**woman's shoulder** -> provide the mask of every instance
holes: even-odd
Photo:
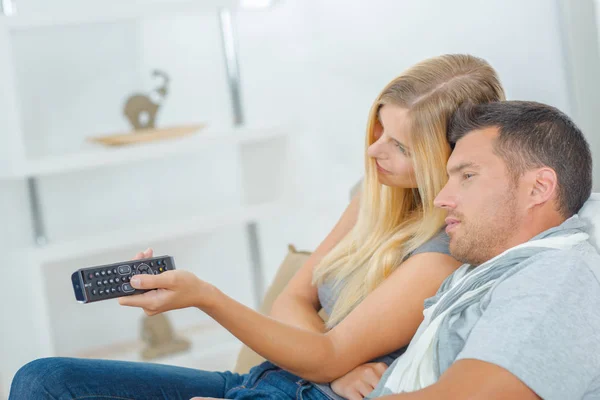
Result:
[[[422,253],[432,252],[435,253],[450,254],[449,247],[449,237],[443,228],[442,230],[426,242],[420,246],[415,249],[410,255],[411,256]]]

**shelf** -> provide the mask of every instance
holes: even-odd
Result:
[[[152,1],[144,0],[128,0],[114,1],[109,4],[102,2],[91,3],[82,0],[65,5],[54,5],[40,12],[27,14],[29,10],[21,10],[17,0],[17,13],[5,19],[6,23],[10,29],[16,30],[77,24],[82,24],[117,21],[118,20],[178,14],[186,15],[191,13],[214,12],[222,8],[233,9],[239,7],[239,0],[156,0]],[[63,11],[56,11],[60,7]]]
[[[283,201],[266,203],[254,206],[236,207],[207,215],[191,216],[174,220],[141,225],[128,229],[118,229],[62,242],[50,243],[41,247],[32,247],[25,249],[26,257],[31,258],[40,263],[47,263],[96,254],[109,250],[135,246],[143,246],[156,241],[167,240],[175,237],[208,232],[221,227],[255,221],[261,218],[270,217],[275,217],[282,214],[287,208]]]
[[[20,179],[28,177],[36,177],[123,164],[139,161],[152,160],[170,157],[170,156],[192,154],[213,145],[242,145],[288,136],[291,127],[281,125],[261,128],[246,127],[242,128],[205,128],[191,136],[151,143],[124,146],[117,148],[110,148],[99,145],[92,145],[97,149],[92,148],[78,152],[27,160],[13,165],[8,165],[0,174],[0,179]]]

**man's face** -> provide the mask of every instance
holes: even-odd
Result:
[[[509,243],[512,235],[518,231],[526,208],[522,206],[524,192],[510,177],[504,161],[493,150],[493,144],[498,134],[497,128],[493,127],[470,132],[459,140],[447,164],[449,181],[435,199],[435,205],[448,210],[447,226],[446,230],[450,237],[450,253],[460,261],[474,265],[478,265],[496,256],[511,246]]]

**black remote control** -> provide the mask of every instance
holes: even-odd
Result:
[[[173,258],[169,256],[160,256],[151,258],[127,261],[118,263],[95,266],[80,269],[73,273],[71,277],[76,300],[81,303],[88,303],[137,294],[145,293],[149,290],[134,289],[130,284],[131,277],[138,274],[150,274],[155,275],[167,271],[176,269]]]

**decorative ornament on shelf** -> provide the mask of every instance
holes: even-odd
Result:
[[[129,132],[88,138],[91,141],[111,146],[115,146],[147,142],[164,139],[169,139],[189,135],[205,127],[205,124],[196,124],[180,126],[160,128],[156,127],[157,116],[169,92],[170,77],[164,71],[158,70],[154,70],[151,76],[161,79],[162,81],[157,88],[147,94],[139,93],[135,93],[128,97],[123,108],[123,113],[132,127],[133,130]]]
[[[141,352],[142,359],[147,360],[163,357],[188,350],[191,346],[189,341],[175,336],[171,325],[166,315],[162,314],[158,314],[150,317],[145,316],[142,323],[142,331],[141,333],[142,339],[147,345]]]
[[[168,88],[170,80],[168,75],[164,72],[159,70],[154,70],[152,76],[162,78],[162,84],[152,92],[147,95],[138,93],[131,95],[126,101],[123,112],[133,127],[134,130],[151,129],[155,128],[156,117],[159,109],[168,95]]]

